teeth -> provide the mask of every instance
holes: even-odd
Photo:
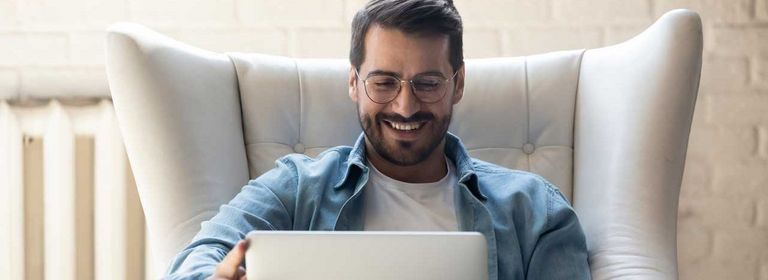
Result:
[[[389,122],[394,129],[407,131],[414,130],[420,128],[421,124],[417,122],[407,123]]]

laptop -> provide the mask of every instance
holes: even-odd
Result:
[[[432,279],[449,280],[488,279],[487,250],[486,240],[482,234],[475,232],[404,232],[390,231],[386,232],[322,231],[253,231],[246,237],[251,241],[246,256],[246,272],[249,280],[272,280],[285,279],[298,280],[315,279],[358,280],[362,279],[373,280],[418,280]]]

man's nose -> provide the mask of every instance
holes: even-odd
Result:
[[[411,116],[420,110],[421,103],[415,95],[409,82],[403,81],[401,84],[401,88],[399,93],[395,99],[390,103],[393,112],[401,115],[407,118]]]

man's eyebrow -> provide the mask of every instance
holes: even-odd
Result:
[[[376,69],[378,70],[373,70],[368,73],[367,77],[379,75],[396,76],[394,77],[402,78],[401,74],[396,72],[383,70],[380,70]],[[443,73],[440,71],[434,70],[430,70],[428,71],[422,72],[415,75],[414,77],[423,76],[436,76],[445,77]]]
[[[381,70],[373,70],[369,72],[368,72],[367,76],[369,77],[372,76],[381,75],[394,76],[400,78],[402,77],[399,73],[391,71]]]

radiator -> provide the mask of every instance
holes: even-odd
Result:
[[[156,271],[151,265],[143,216],[111,102],[106,100],[62,104],[55,100],[15,106],[0,99],[0,279],[131,279],[154,278]]]

